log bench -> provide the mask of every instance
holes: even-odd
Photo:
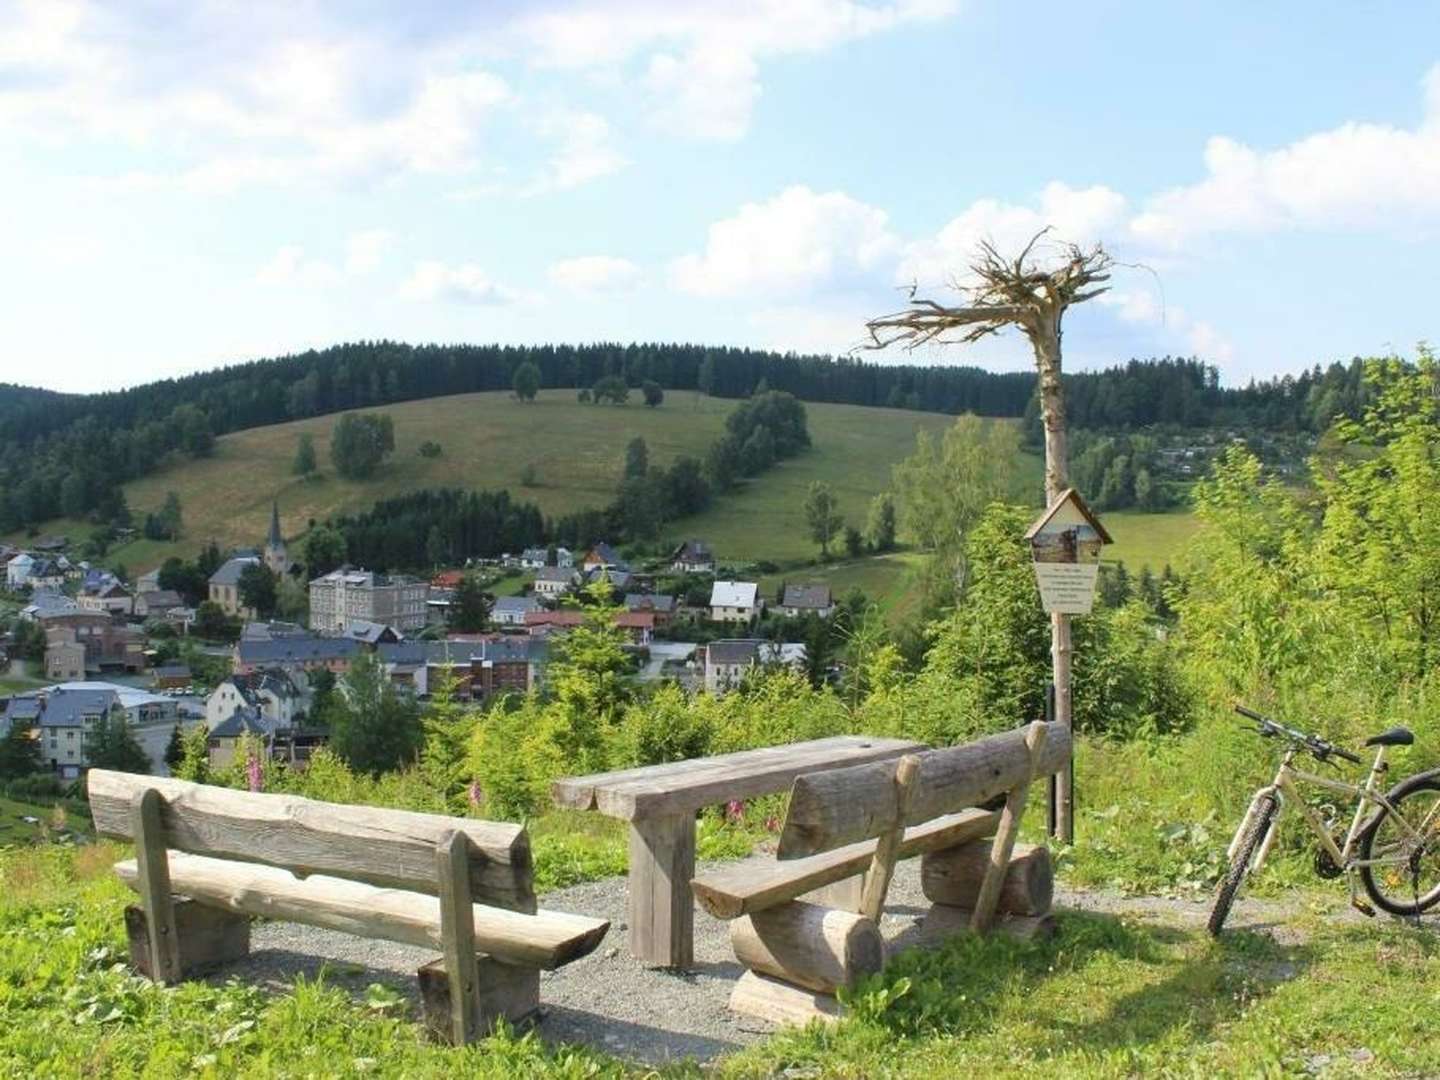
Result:
[[[418,971],[426,1022],[436,1033],[459,1044],[475,1040],[501,1018],[520,1023],[539,1009],[539,970],[552,970],[593,952],[609,928],[607,920],[537,909],[528,836],[523,826],[372,807],[331,804],[288,795],[252,793],[181,781],[96,769],[88,773],[88,796],[98,834],[135,841],[136,857],[116,864],[116,873],[141,899],[125,911],[132,961],[142,973],[160,983],[175,983],[204,968],[247,955],[250,917],[281,919],[436,950],[443,956]]]
[[[835,992],[882,968],[886,954],[878,923],[897,860],[922,855],[922,884],[932,904],[921,940],[938,938],[963,928],[985,933],[996,927],[1028,933],[1049,931],[1052,876],[1048,854],[1044,848],[1016,847],[1016,836],[1031,782],[1063,767],[1069,759],[1071,736],[1063,725],[1037,723],[961,746],[907,754],[898,759],[797,776],[774,862],[725,867],[693,880],[694,897],[709,914],[730,921],[730,938],[738,960],[747,968],[730,996],[732,1010],[775,1022],[803,1023],[839,1015]],[[834,888],[847,881],[859,886],[843,897]],[[818,903],[815,890],[825,887],[833,892]]]
[[[651,966],[686,969],[693,965],[693,900],[690,888],[695,869],[696,814],[701,808],[785,790],[801,774],[892,759],[924,745],[910,740],[845,735],[652,766],[557,780],[551,787],[555,804],[571,809],[597,812],[626,821],[630,826],[628,902],[630,948],[634,956]]]

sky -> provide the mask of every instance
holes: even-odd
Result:
[[[1119,262],[1110,292],[1067,316],[1064,355],[1071,370],[1162,354],[1201,356],[1232,385],[1356,355],[1406,353],[1435,332],[1440,226],[1440,5],[1423,2],[1005,3],[998,0],[666,0],[437,2],[0,0],[0,381],[91,392],[349,340],[513,343],[672,340],[841,353],[863,343],[865,319],[903,307],[907,288],[951,304],[979,240],[1015,250],[1045,225],[1057,242],[1103,243]],[[864,354],[867,359],[1023,368],[1032,361],[1024,340],[1012,335],[975,346]]]

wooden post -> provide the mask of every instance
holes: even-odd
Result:
[[[693,964],[693,932],[694,904],[690,884],[695,875],[695,820],[692,812],[632,820],[630,827],[629,862],[629,933],[632,954],[649,966],[685,970]]]
[[[1071,692],[1071,670],[1072,648],[1071,618],[1067,613],[1052,613],[1052,667],[1055,703],[1055,719],[1069,729],[1073,727],[1073,718]],[[1063,768],[1054,775],[1055,837],[1066,844],[1074,844],[1074,832],[1073,755]]]
[[[156,982],[167,984],[180,981],[182,973],[170,880],[165,836],[160,817],[162,798],[157,790],[148,788],[133,796],[131,813],[137,860],[139,893],[149,933],[150,976]]]
[[[1026,733],[1025,741],[1031,760],[1031,769],[1028,777],[1009,792],[991,849],[990,862],[977,897],[971,920],[971,929],[977,933],[984,933],[990,928],[1001,890],[1005,880],[1036,765],[1046,739],[1048,729],[1043,722],[1031,723]]]
[[[479,1020],[476,953],[470,884],[469,841],[464,833],[455,830],[436,847],[436,858],[444,961],[450,988],[450,1028],[453,1043],[464,1046],[475,1039]]]
[[[920,766],[918,755],[909,754],[901,758],[895,771],[896,817],[895,825],[878,837],[876,850],[864,881],[859,912],[878,924],[893,873],[901,840],[904,835],[908,810]]]

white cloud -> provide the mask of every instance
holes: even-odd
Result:
[[[671,279],[679,290],[703,296],[727,295],[753,291],[787,292],[871,276],[895,256],[898,241],[888,228],[886,213],[838,191],[819,194],[804,186],[792,186],[764,203],[746,203],[735,216],[711,224],[704,253],[684,255],[671,264]]]
[[[1260,232],[1292,228],[1371,227],[1440,217],[1440,65],[1434,66],[1423,79],[1425,119],[1413,130],[1380,124],[1353,122],[1305,137],[1278,149],[1262,152],[1223,135],[1210,138],[1204,150],[1206,177],[1197,183],[1166,191],[1149,200],[1131,224],[1131,233],[1142,242],[1180,248],[1191,237],[1220,232]]]
[[[638,59],[645,73],[640,84],[647,93],[651,120],[664,130],[692,138],[736,139],[747,131],[753,106],[760,96],[759,62],[770,57],[818,52],[909,24],[937,20],[955,13],[956,0],[898,0],[892,3],[869,4],[846,0],[647,0],[618,0],[604,5],[578,3],[523,17],[516,28],[541,66],[577,69],[615,69]]]
[[[557,111],[546,116],[537,127],[539,134],[557,143],[557,148],[540,176],[525,189],[526,194],[574,188],[589,181],[618,171],[628,163],[622,154],[610,144],[610,125],[601,115],[585,111]]]
[[[601,255],[592,255],[561,260],[549,266],[548,277],[552,283],[577,292],[618,291],[633,287],[638,283],[640,271],[634,263],[626,259]]]
[[[255,280],[264,285],[298,285],[314,287],[332,285],[339,281],[340,274],[333,264],[323,260],[307,258],[303,247],[298,245],[283,245],[272,258],[257,271]]]
[[[522,293],[493,281],[477,264],[465,263],[452,266],[436,259],[417,263],[409,279],[400,286],[400,296],[413,300],[443,300],[479,305],[506,305],[522,300]]]
[[[392,246],[394,239],[393,233],[384,229],[371,229],[354,233],[348,238],[345,265],[346,274],[357,275],[371,272],[378,268],[386,251]]]

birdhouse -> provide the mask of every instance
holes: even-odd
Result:
[[[1048,613],[1087,614],[1091,611],[1097,583],[1101,548],[1112,541],[1110,535],[1074,489],[1066,489],[1032,525],[1025,535],[1031,546],[1032,559],[1043,607]]]

